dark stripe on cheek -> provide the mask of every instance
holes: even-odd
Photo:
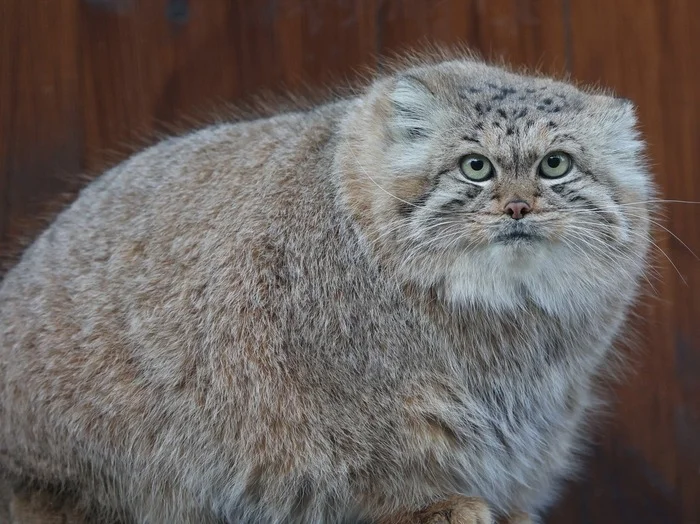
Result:
[[[592,202],[584,197],[575,190],[567,188],[567,186],[564,182],[563,184],[557,184],[550,186],[552,190],[564,198],[565,198],[568,203],[584,202],[586,206],[595,206]]]
[[[603,220],[607,223],[613,225],[618,222],[613,214],[609,213],[602,209],[598,206],[592,203],[588,202],[588,207],[597,215]]]
[[[567,183],[558,183],[560,184],[556,184],[549,186],[551,190],[563,197],[566,197],[572,193],[574,191],[567,187]]]
[[[443,212],[454,212],[458,210],[464,205],[466,204],[466,200],[462,199],[454,199],[441,205],[440,210]]]
[[[612,181],[610,176],[603,176],[602,178],[595,174],[590,170],[585,170],[584,173],[595,181],[606,187],[609,191],[609,195],[616,205],[620,206],[622,202],[619,194],[618,193],[619,187]]]
[[[568,204],[578,203],[582,203],[582,207],[594,213],[604,221],[609,224],[616,224],[617,222],[613,214],[607,212],[597,205],[585,197],[581,195],[574,190],[564,193],[561,192],[563,184],[561,184],[556,186],[560,191],[554,190],[564,197]],[[551,186],[553,190],[555,186]]]
[[[463,195],[469,198],[474,198],[478,196],[482,192],[482,188],[473,184],[466,182],[466,186],[462,192]]]
[[[419,208],[422,208],[438,185],[439,177],[436,177],[432,179],[430,187],[426,191],[411,202],[409,201],[401,201],[398,205],[398,211],[401,216],[408,217]]]
[[[590,170],[584,170],[584,173],[595,181],[599,182],[598,177]]]

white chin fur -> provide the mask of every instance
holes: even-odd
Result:
[[[549,313],[557,316],[566,317],[595,312],[605,298],[626,280],[623,272],[607,263],[599,261],[594,265],[600,269],[593,271],[591,261],[575,255],[571,250],[559,245],[488,245],[477,252],[472,251],[458,258],[449,271],[446,281],[446,299],[455,305],[470,304],[497,310],[522,309],[530,300]]]

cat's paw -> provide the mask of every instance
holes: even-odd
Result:
[[[492,524],[493,520],[489,506],[485,501],[479,498],[457,496],[453,496],[448,499],[436,503],[426,508],[419,513],[417,521],[421,524]]]

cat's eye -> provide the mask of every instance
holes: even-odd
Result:
[[[465,177],[470,180],[480,182],[487,180],[493,176],[493,168],[491,163],[487,158],[482,155],[476,154],[471,154],[464,157],[460,160],[460,168]]]
[[[570,155],[561,151],[557,151],[546,155],[540,164],[539,170],[541,176],[548,178],[558,178],[567,174],[571,169],[573,165],[573,161]]]

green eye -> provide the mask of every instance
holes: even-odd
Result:
[[[482,155],[476,154],[471,154],[464,157],[460,160],[460,168],[465,177],[470,180],[479,182],[487,180],[493,176],[493,168],[491,163],[487,158]]]
[[[573,165],[573,160],[569,154],[562,152],[552,152],[545,156],[540,165],[539,170],[542,177],[549,178],[558,178],[567,174]]]

